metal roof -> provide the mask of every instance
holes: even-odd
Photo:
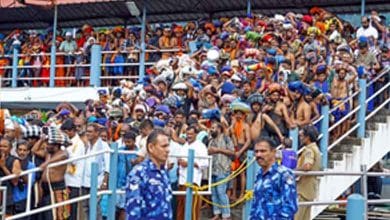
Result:
[[[194,20],[208,18],[228,17],[237,16],[246,16],[247,0],[133,0],[141,11],[145,1],[147,9],[147,22],[152,23]],[[58,25],[63,28],[70,27],[79,27],[87,23],[95,27],[102,26],[108,26],[128,24],[139,24],[139,21],[129,13],[124,0],[119,0],[109,1],[105,0],[95,1],[88,0],[83,3],[61,4],[58,7]],[[361,1],[357,0],[251,0],[252,12],[257,14],[272,15],[278,13],[283,14],[289,11],[300,13],[307,13],[309,8],[313,6],[320,6],[336,14],[356,13],[360,13]],[[34,6],[27,6],[25,7],[14,7],[0,8],[0,30],[9,30],[17,28],[24,29],[30,29],[47,28],[53,23],[53,10]],[[390,5],[387,0],[366,0],[366,11],[374,10],[387,12],[390,11]]]

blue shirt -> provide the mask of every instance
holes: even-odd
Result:
[[[124,188],[126,185],[126,178],[130,171],[132,170],[133,166],[131,163],[131,161],[137,158],[137,155],[135,154],[120,154],[118,155],[117,174],[117,187],[120,188]],[[119,150],[129,150],[125,147],[120,147]]]
[[[297,194],[296,189],[295,178],[291,170],[274,162],[268,172],[264,173],[262,168],[258,171],[254,188],[254,198],[251,209],[250,216],[250,220],[292,220],[298,208]]]
[[[127,178],[126,193],[126,211],[128,220],[137,220],[141,219],[154,220],[161,220],[172,219],[172,209],[171,205],[172,193],[167,171],[165,168],[158,169],[154,163],[148,158],[140,164],[134,167]]]
[[[14,187],[13,188],[13,198],[14,202],[18,202],[24,200],[26,200],[27,196],[27,189],[28,185],[27,183],[23,183],[23,189],[21,190],[18,186]],[[35,167],[34,163],[28,161],[27,168],[27,170],[34,169]],[[31,186],[32,188],[35,182],[35,173],[36,172],[32,173],[32,182]]]

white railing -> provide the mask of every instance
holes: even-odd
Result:
[[[17,175],[13,174],[6,176],[0,178],[0,183],[16,178],[26,175],[28,175],[27,189],[28,189],[26,201],[26,209],[25,213],[18,214],[11,217],[6,218],[6,220],[10,220],[22,218],[28,216],[49,210],[55,208],[62,206],[71,204],[85,200],[90,198],[90,195],[85,195],[48,206],[42,207],[36,209],[30,210],[31,205],[32,175],[33,173],[43,171],[41,168],[37,167],[32,169],[26,170]],[[112,153],[116,152],[113,149],[109,150],[104,150],[85,155],[80,156],[72,158],[49,164],[47,167],[48,169],[60,166],[71,163],[91,157],[94,157],[103,154],[108,153]],[[209,164],[208,169],[208,185],[210,186],[212,182],[212,156],[195,156],[195,158],[202,159],[207,159]],[[122,150],[118,150],[118,154],[137,154],[137,151]],[[211,195],[211,188],[209,187],[207,191],[198,192],[199,195]],[[186,195],[186,191],[173,191],[173,195]],[[102,191],[98,191],[98,195],[109,194],[113,193],[109,190]],[[189,156],[181,155],[169,155],[170,158],[174,157],[179,158],[184,158]],[[5,211],[6,197],[7,196],[3,196],[3,208]],[[124,194],[125,191],[119,189],[115,191],[119,194]],[[6,187],[0,187],[0,191],[6,192]],[[0,216],[5,216],[1,211]],[[195,192],[192,193],[195,194]]]

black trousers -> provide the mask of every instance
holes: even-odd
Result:
[[[77,220],[78,214],[78,203],[72,203],[70,208],[71,208],[69,220]],[[72,199],[80,196],[80,188],[76,187],[68,187],[69,197],[69,199]]]

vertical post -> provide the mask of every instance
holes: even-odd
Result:
[[[26,212],[30,211],[31,203],[32,188],[33,186],[32,177],[33,173],[29,173],[28,176],[27,191],[26,208]]]
[[[250,17],[251,15],[251,0],[247,0],[247,17]]]
[[[361,16],[362,18],[365,14],[365,0],[361,0]]]
[[[289,130],[289,136],[292,140],[292,148],[294,151],[298,151],[298,127],[294,128]]]
[[[253,190],[254,185],[255,167],[256,164],[254,163],[247,168],[246,173],[247,178],[246,185],[246,190]],[[247,200],[249,201],[246,201],[242,218],[244,220],[248,220],[252,204],[252,200]],[[250,149],[247,153],[247,160],[248,164],[252,160],[254,156],[254,152],[251,150]]]
[[[97,199],[98,181],[98,164],[95,162],[94,161],[91,165],[91,181],[89,207],[89,220],[96,220],[97,218],[97,206],[98,204]]]
[[[3,196],[2,201],[2,205],[1,214],[2,220],[4,220],[6,215],[6,209],[7,203],[6,205],[7,197],[8,196]],[[7,195],[7,188],[5,187],[1,187],[1,190],[0,191],[2,191],[3,195]]]
[[[193,192],[192,188],[188,187],[186,190],[185,210],[185,220],[191,220],[192,218],[192,214]],[[193,149],[189,149],[188,153],[187,172],[187,183],[192,184],[193,184],[193,180],[194,162],[194,151]]]
[[[349,220],[363,220],[365,215],[364,202],[364,197],[359,194],[353,194],[349,196],[348,195],[347,204],[347,208],[346,215],[347,215],[346,219]]]
[[[108,197],[109,204],[116,204],[117,200],[117,192],[116,194],[117,186],[117,174],[118,154],[118,143],[114,143],[110,145],[112,150],[113,148],[114,152],[110,154],[110,165],[109,184],[109,189],[112,193],[108,195]],[[115,220],[115,205],[109,205],[108,210],[108,220]]]
[[[320,140],[320,147],[322,155],[322,169],[327,168],[328,160],[328,147],[329,131],[328,133],[329,127],[329,105],[322,105],[321,107],[321,111],[323,118],[321,121],[320,133],[323,135],[321,139]]]
[[[17,82],[18,66],[18,51],[15,47],[13,50],[12,70],[12,88],[16,88],[17,86]]]
[[[90,86],[99,87],[101,86],[101,82],[100,78],[101,74],[101,64],[102,60],[101,47],[100,45],[93,45],[91,49],[91,54],[90,73]]]
[[[358,102],[360,106],[357,117],[357,122],[360,124],[358,128],[357,133],[358,138],[364,138],[365,134],[365,123],[366,107],[366,103],[367,83],[366,79],[359,79],[359,87],[360,91],[358,99]]]
[[[367,180],[367,165],[361,165],[361,170],[363,174],[361,180],[361,190],[364,201],[364,210],[367,210],[364,213],[364,219],[367,220],[368,218],[368,202],[367,204],[368,199],[368,195]]]
[[[144,1],[142,17],[141,32],[141,50],[140,54],[139,73],[139,79],[143,79],[145,72],[145,52],[146,48],[145,41],[146,23],[146,2]]]
[[[55,85],[56,59],[56,36],[57,26],[58,8],[56,2],[54,2],[54,15],[53,28],[52,41],[51,50],[50,69],[50,76],[49,85],[50,87],[54,87]]]

